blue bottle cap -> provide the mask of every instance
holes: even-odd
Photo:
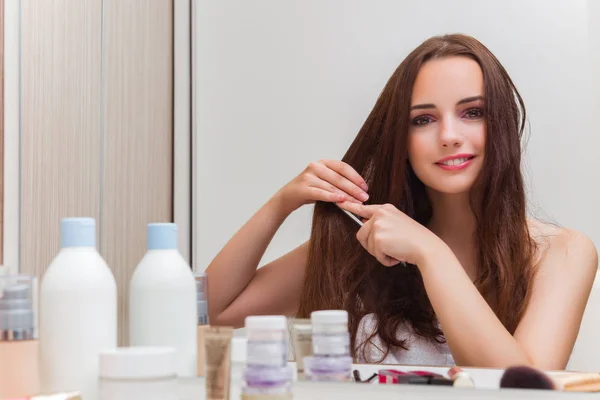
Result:
[[[149,223],[147,229],[147,250],[172,250],[177,249],[177,240],[178,232],[176,223]]]
[[[96,233],[95,220],[92,218],[64,218],[61,222],[61,248],[78,247],[96,247]]]

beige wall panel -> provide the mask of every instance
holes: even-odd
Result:
[[[99,218],[100,198],[101,56],[102,0],[22,0],[21,28],[22,40],[22,92],[21,183],[21,272],[41,275],[59,249],[59,222],[62,217],[83,216]]]
[[[104,145],[102,221],[102,254],[115,273],[119,289],[119,307],[120,343],[127,344],[128,312],[128,283],[133,271],[145,252],[146,246],[146,225],[150,222],[172,222],[172,158],[173,138],[172,122],[173,80],[173,7],[172,0],[149,1],[145,0],[104,0],[105,14],[105,56]]]

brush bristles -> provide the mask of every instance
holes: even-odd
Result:
[[[554,381],[553,379],[543,372],[533,368],[525,366],[517,366],[515,367],[511,367],[506,369],[501,379],[500,384],[501,388],[529,389],[550,390],[561,390]]]

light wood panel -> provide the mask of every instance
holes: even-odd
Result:
[[[173,111],[173,4],[172,0],[149,1],[145,0],[104,0],[105,20],[104,34],[105,40],[104,78],[105,82],[103,158],[102,254],[114,271],[119,289],[119,308],[120,344],[127,344],[128,304],[128,283],[132,273],[146,251],[146,225],[150,222],[172,222]]]
[[[22,78],[21,197],[21,272],[41,275],[59,249],[59,221],[64,216],[88,216],[98,219],[100,214],[101,79],[102,0],[22,0],[21,28],[22,36]]]

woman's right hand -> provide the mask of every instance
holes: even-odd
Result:
[[[312,162],[297,176],[283,187],[277,194],[283,202],[286,208],[291,212],[306,204],[311,204],[317,201],[330,202],[339,202],[346,201],[362,203],[368,199],[368,187],[364,179],[347,163],[337,160],[323,160],[316,162]]]

